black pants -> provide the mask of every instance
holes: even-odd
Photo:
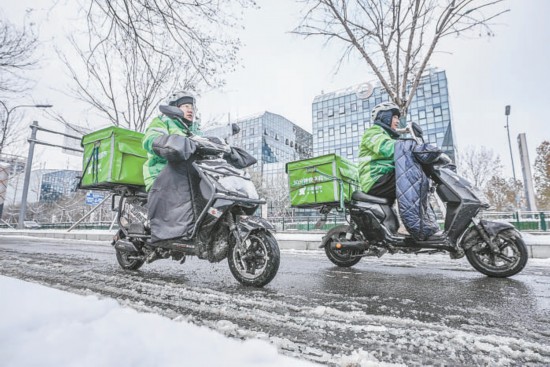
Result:
[[[368,192],[367,194],[380,197],[387,198],[392,200],[396,200],[396,186],[395,169],[392,172],[385,174],[381,177],[375,183]]]

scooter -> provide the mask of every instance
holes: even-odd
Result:
[[[365,256],[381,256],[387,253],[431,253],[442,252],[449,253],[451,258],[458,259],[466,256],[470,264],[478,271],[490,277],[508,277],[519,273],[527,264],[528,252],[520,233],[510,223],[487,221],[478,217],[482,210],[490,207],[483,194],[455,172],[455,167],[447,155],[440,153],[438,158],[421,167],[432,182],[436,194],[443,205],[442,211],[446,211],[443,232],[422,241],[416,240],[411,236],[398,234],[399,220],[390,200],[366,194],[361,191],[353,192],[349,203],[345,205],[349,224],[333,228],[323,237],[321,245],[330,261],[341,267],[349,267],[355,265]],[[423,140],[409,123],[405,130],[419,143]],[[320,210],[322,222],[334,207],[324,205]]]
[[[270,282],[277,273],[280,261],[280,252],[277,241],[272,233],[275,229],[270,223],[261,217],[253,216],[258,206],[265,203],[265,199],[260,199],[248,173],[228,163],[222,156],[231,152],[230,146],[220,139],[209,139],[190,134],[189,138],[195,142],[197,159],[193,161],[192,165],[201,178],[200,191],[206,203],[195,222],[191,237],[182,242],[176,240],[152,246],[150,229],[147,217],[147,193],[141,188],[119,186],[115,191],[118,198],[118,217],[119,230],[112,243],[115,249],[118,263],[124,269],[137,270],[146,262],[169,258],[183,263],[189,255],[213,262],[219,262],[227,258],[231,274],[241,283],[247,286],[262,287]],[[185,126],[182,113],[177,107],[161,106],[161,112],[172,118],[178,119]],[[113,199],[113,210],[117,202]]]

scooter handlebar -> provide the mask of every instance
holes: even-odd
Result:
[[[231,152],[230,146],[224,143],[221,139],[217,138],[212,138],[202,137],[195,135],[190,137],[197,145],[197,149],[200,153],[207,154],[222,154]]]

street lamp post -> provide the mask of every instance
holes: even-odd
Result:
[[[511,109],[511,105],[506,105],[505,108],[506,122],[506,126],[505,126],[507,130],[508,138],[510,153],[512,165],[513,176],[515,185],[516,179],[515,168],[514,163],[511,143],[509,129],[509,117]]]
[[[5,125],[4,129],[5,133],[3,134],[6,134],[8,130],[7,126],[9,122],[10,116],[13,111],[19,108],[50,108],[54,106],[50,104],[27,104],[17,105],[13,107],[9,108],[8,107],[4,102],[0,100],[0,104],[4,109],[6,114],[3,122]],[[0,154],[2,151],[5,136],[0,136]]]

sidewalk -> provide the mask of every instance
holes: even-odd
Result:
[[[0,237],[5,236],[25,236],[45,238],[72,239],[79,240],[102,241],[110,243],[115,231],[101,230],[74,230],[70,232],[66,230],[42,230],[38,229],[32,230],[22,230],[0,229]],[[324,233],[320,232],[310,232],[288,231],[286,232],[277,232],[275,235],[281,249],[310,250],[318,250]],[[538,234],[521,232],[528,249],[529,257],[534,258],[550,258],[550,232],[536,233]]]

